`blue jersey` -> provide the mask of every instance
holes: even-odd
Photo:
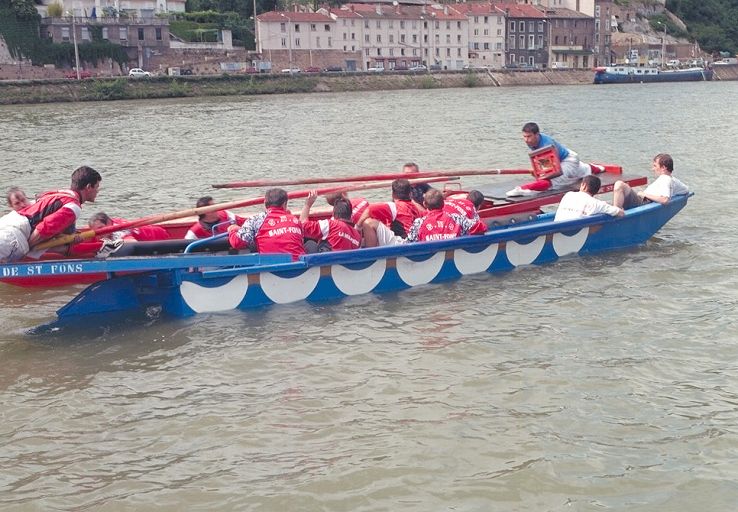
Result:
[[[530,149],[534,151],[543,147],[551,145],[555,146],[558,152],[559,160],[562,161],[569,156],[569,150],[555,140],[551,137],[539,131],[539,141],[537,145],[533,146],[528,145]]]

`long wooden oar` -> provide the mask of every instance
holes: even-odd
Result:
[[[100,236],[114,232],[157,223],[229,209],[251,206],[264,203],[264,196],[216,204],[169,213],[149,215],[141,218],[101,228],[97,230],[88,229],[77,233],[58,236],[34,246],[32,250],[37,251],[72,243],[79,243]],[[389,185],[388,179],[383,182],[368,183],[355,185],[347,185],[317,189],[317,195],[325,195],[338,192],[346,192],[385,187]],[[457,177],[439,177],[434,179],[410,180],[411,184],[448,181],[459,178]],[[309,196],[310,189],[288,192],[288,199],[294,199]]]
[[[379,174],[360,176],[353,176],[318,178],[312,178],[289,180],[258,180],[237,182],[211,185],[214,188],[241,188],[317,184],[345,182],[356,182],[390,180],[405,178],[409,179],[441,177],[452,177],[484,175],[509,175],[532,174],[532,170],[520,169],[481,169],[479,170],[439,171],[431,171],[416,173],[401,173]]]

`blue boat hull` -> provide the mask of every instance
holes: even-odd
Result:
[[[661,82],[707,81],[711,81],[713,77],[713,70],[708,69],[696,70],[674,71],[662,72],[655,74],[626,74],[610,73],[603,71],[599,71],[595,73],[594,84],[642,83]]]
[[[443,241],[308,255],[296,263],[281,259],[272,264],[238,265],[238,256],[216,256],[200,257],[207,267],[160,269],[116,277],[91,285],[58,312],[59,320],[75,319],[99,313],[160,311],[166,315],[185,317],[200,313],[256,308],[267,305],[306,301],[331,301],[354,295],[392,291],[455,279],[474,273],[508,271],[518,267],[544,264],[568,255],[582,255],[636,246],[644,243],[686,205],[688,196],[674,197],[667,205],[651,204],[629,210],[622,219],[600,216],[565,222],[553,222],[551,214],[540,216],[539,220],[491,231],[481,236],[469,236]]]

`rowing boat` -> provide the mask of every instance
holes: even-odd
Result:
[[[507,197],[505,193],[519,182],[496,182],[488,186],[478,187],[486,198],[479,211],[480,218],[492,227],[496,227],[532,219],[542,212],[541,207],[558,203],[563,195],[570,189],[554,189],[539,193],[531,197]],[[154,257],[166,254],[183,252],[191,242],[184,239],[184,235],[196,219],[188,219],[159,224],[167,230],[171,240],[152,242],[126,242],[125,255]],[[106,278],[105,273],[89,273],[57,273],[10,275],[0,274],[0,282],[17,286],[43,288],[93,283]],[[101,242],[94,241],[78,244],[72,255],[49,251],[45,253],[38,259],[25,258],[22,262],[29,265],[49,263],[59,265],[63,262],[75,261],[81,259],[92,259],[100,248]],[[622,174],[622,168],[615,165],[605,165],[605,172],[600,174],[602,185],[599,193],[611,192],[616,180],[622,180],[632,186],[646,185],[647,179],[642,176],[626,176]],[[195,250],[199,252],[222,252],[227,250],[227,242],[222,240],[198,246]],[[457,185],[449,185],[445,192],[450,195],[466,193]],[[310,215],[314,219],[327,218],[331,213],[326,210]]]
[[[620,219],[602,215],[555,223],[551,213],[537,215],[534,219],[490,229],[486,234],[440,241],[413,243],[394,246],[304,255],[295,261],[285,254],[182,254],[163,256],[76,260],[0,265],[0,275],[7,277],[103,274],[106,278],[89,286],[57,312],[58,324],[102,314],[158,314],[170,317],[187,317],[195,314],[247,309],[304,301],[332,301],[355,295],[393,291],[456,279],[470,274],[503,272],[530,265],[540,265],[576,255],[580,256],[642,245],[687,204],[689,195],[675,196],[665,204],[652,203],[628,210]]]

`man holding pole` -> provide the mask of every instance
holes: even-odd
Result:
[[[7,263],[21,259],[40,243],[60,233],[74,233],[76,220],[81,212],[81,205],[85,202],[95,202],[102,176],[94,169],[87,166],[81,166],[72,173],[70,189],[47,192],[38,197],[36,202],[18,211],[13,211],[0,218],[0,263]]]

